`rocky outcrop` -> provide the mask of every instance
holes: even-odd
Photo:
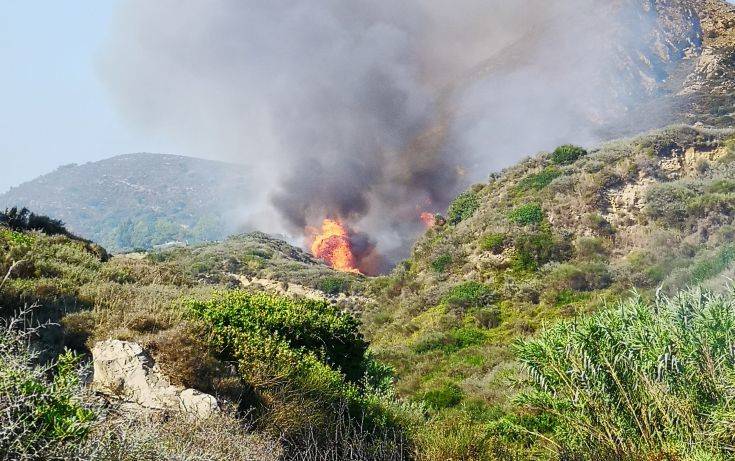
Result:
[[[169,411],[181,411],[198,418],[207,418],[218,410],[217,400],[212,396],[193,389],[186,389],[173,385],[160,371],[150,356],[136,343],[114,340],[110,340],[96,343],[92,350],[94,375],[93,386],[96,390],[106,395],[141,407],[148,410]]]

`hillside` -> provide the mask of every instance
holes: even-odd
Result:
[[[72,232],[101,244],[111,251],[127,251],[137,248],[147,248],[173,241],[195,242],[221,239],[235,230],[234,225],[224,219],[224,215],[233,216],[242,205],[249,192],[247,170],[244,166],[173,155],[145,154],[130,154],[81,165],[68,165],[14,188],[0,196],[0,208],[19,206],[61,219]]]
[[[568,146],[530,158],[460,195],[443,218],[415,244],[411,257],[398,266],[390,276],[373,280],[377,307],[363,314],[366,334],[377,356],[397,368],[399,394],[432,407],[444,437],[459,437],[450,421],[464,418],[467,434],[487,431],[487,424],[501,424],[508,412],[513,413],[523,374],[513,351],[515,342],[561,320],[593,312],[632,296],[634,290],[650,300],[658,289],[663,294],[674,294],[690,285],[703,285],[715,290],[727,291],[726,281],[735,274],[733,236],[735,197],[735,142],[733,130],[713,130],[679,126],[612,143],[590,151]]]
[[[373,278],[335,272],[299,249],[261,233],[238,235],[221,242],[108,258],[93,245],[70,236],[0,228],[0,271],[10,274],[0,284],[0,300],[4,318],[33,303],[33,317],[53,324],[32,333],[44,355],[71,364],[65,346],[85,356],[139,349],[152,364],[150,381],[214,399],[223,412],[205,424],[187,426],[188,416],[141,401],[134,382],[110,376],[103,407],[66,375],[67,387],[48,387],[51,400],[60,392],[70,392],[75,406],[59,421],[81,430],[58,445],[84,459],[103,459],[115,450],[121,459],[155,459],[171,455],[187,459],[322,459],[325,452],[336,459],[445,460],[560,459],[560,445],[583,455],[578,459],[600,459],[619,449],[627,455],[608,459],[647,459],[651,453],[688,454],[693,438],[707,440],[709,453],[721,453],[728,439],[726,432],[713,439],[705,426],[673,426],[667,448],[641,441],[620,448],[616,437],[597,434],[594,413],[631,417],[620,405],[602,410],[564,401],[554,406],[568,389],[550,393],[547,380],[557,379],[550,359],[582,367],[574,353],[596,354],[596,340],[584,339],[604,332],[628,347],[604,349],[594,360],[613,360],[630,382],[642,404],[654,405],[662,389],[639,386],[640,372],[661,377],[658,352],[688,323],[677,315],[689,309],[697,331],[730,334],[732,329],[707,323],[735,317],[734,301],[723,280],[734,275],[735,135],[733,131],[676,126],[587,151],[570,145],[530,158],[462,194],[417,243],[411,256],[388,276]],[[700,422],[719,429],[730,424],[727,402],[720,400],[735,388],[726,370],[711,376],[698,371],[669,378],[709,376],[711,383],[687,380],[682,389],[702,389],[700,393],[665,394],[674,401],[691,398],[713,415]],[[12,347],[2,360],[43,382],[49,373],[30,368]],[[640,341],[650,342],[653,363],[620,361]],[[695,350],[681,360],[693,371],[706,367]],[[711,354],[725,354],[717,337],[684,337],[682,341],[713,341]],[[724,294],[691,291],[667,300],[692,283]],[[616,421],[607,421],[634,441],[638,433]],[[0,392],[19,392],[11,381],[0,381]],[[685,407],[667,406],[679,418],[691,417]],[[616,384],[598,383],[612,399]],[[576,393],[600,393],[581,382]],[[575,349],[559,349],[558,341],[579,343]],[[707,398],[708,385],[720,386],[723,391]],[[95,452],[89,440],[104,440]],[[592,416],[587,427],[573,425]],[[162,392],[151,383],[144,392]],[[141,406],[150,416],[130,411]],[[2,341],[16,341],[4,331]]]

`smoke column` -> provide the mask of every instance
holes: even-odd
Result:
[[[120,110],[140,129],[171,137],[193,154],[243,163],[251,167],[258,195],[242,198],[249,208],[244,220],[263,230],[301,236],[304,228],[330,216],[344,219],[370,237],[390,262],[404,256],[421,226],[419,211],[443,211],[450,199],[472,182],[539,150],[549,149],[562,142],[592,143],[601,122],[622,115],[642,93],[637,82],[639,48],[630,48],[634,72],[618,65],[627,52],[621,44],[635,44],[652,31],[656,13],[641,8],[641,1],[456,0],[265,0],[126,0],[119,9],[116,26],[100,60],[100,72]]]

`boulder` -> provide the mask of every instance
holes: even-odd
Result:
[[[94,375],[93,386],[99,392],[149,410],[170,411],[182,411],[196,418],[207,418],[219,409],[217,401],[213,396],[194,390],[172,385],[166,376],[162,373],[153,360],[139,344],[116,340],[109,340],[96,343],[92,350]]]

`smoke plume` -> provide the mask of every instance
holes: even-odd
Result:
[[[456,192],[527,155],[566,141],[585,144],[596,141],[601,124],[622,114],[647,91],[638,82],[648,69],[640,69],[640,57],[647,53],[637,44],[654,29],[655,11],[641,7],[642,1],[454,0],[210,0],[128,0],[121,5],[115,28],[100,63],[101,73],[120,109],[141,129],[172,138],[192,154],[249,164],[259,194],[242,198],[254,227],[298,236],[327,216],[342,219],[369,236],[389,261],[403,256],[422,225],[418,218],[422,211],[442,211]]]

